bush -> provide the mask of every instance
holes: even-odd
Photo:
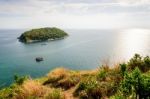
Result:
[[[11,99],[15,98],[15,97],[21,90],[19,86],[15,84],[13,84],[8,87],[1,90],[0,91],[0,99]]]
[[[105,81],[107,76],[107,74],[110,70],[108,66],[104,66],[100,67],[97,75],[97,79],[100,81]]]
[[[43,84],[43,85],[47,85],[48,84],[56,88],[59,87],[60,87],[66,90],[67,89],[71,88],[71,87],[76,85],[77,83],[78,85],[78,81],[79,82],[81,77],[79,76],[82,76],[78,73],[74,71],[69,70],[62,68],[58,68],[54,70],[48,74],[48,80],[46,80]]]
[[[86,79],[85,79],[79,83],[78,87],[77,88],[74,93],[75,96],[79,96],[80,98],[89,99],[98,99],[111,96],[112,95],[116,92],[116,87],[114,83],[113,82],[101,81],[101,82],[97,80],[98,79],[94,76],[90,76]]]
[[[67,76],[68,74],[69,76],[70,71],[66,69],[62,68],[59,68],[55,69],[49,73],[48,73],[47,77],[48,79],[42,84],[45,85],[53,83],[55,84],[56,83],[60,80]]]
[[[24,81],[28,79],[30,77],[26,76],[22,76],[14,75],[14,79],[16,84],[21,85],[25,82]]]
[[[29,98],[33,99],[32,98],[36,99],[40,97],[45,97],[43,96],[47,93],[48,89],[40,84],[39,82],[32,80],[28,80],[24,82],[24,85],[23,83],[20,87],[19,85],[20,91],[21,92],[19,92],[15,95],[15,99],[31,99]]]
[[[106,79],[107,74],[106,71],[102,70],[101,72],[100,70],[97,76],[98,80],[103,81],[107,80]]]
[[[45,97],[44,99],[65,99],[63,94],[62,94],[61,90],[57,89],[53,89],[52,92],[48,93]]]
[[[90,97],[100,97],[98,93],[98,90],[97,89],[99,85],[99,83],[96,79],[95,77],[89,76],[88,78],[80,82],[77,88],[74,93],[75,97],[77,95],[78,97],[78,95],[83,98],[87,98],[86,99]]]
[[[67,77],[59,81],[58,81],[56,86],[59,87],[60,87],[66,90],[78,84],[80,80],[80,77],[76,75],[72,75],[72,76]]]
[[[128,63],[128,70],[131,71],[135,69],[137,67],[143,72],[148,72],[146,71],[150,70],[150,57],[148,56],[144,57],[144,58],[139,55],[140,54],[135,54],[133,58],[132,57]]]
[[[127,97],[127,96],[131,95],[135,98],[137,99],[138,96],[139,98],[140,99],[144,98],[145,99],[150,98],[149,95],[150,97],[150,82],[149,84],[150,80],[150,77],[145,76],[141,74],[140,70],[137,68],[136,69],[131,72],[133,73],[127,74],[126,73],[124,80],[123,79],[122,83],[121,87],[122,85],[122,90],[123,94]],[[134,95],[135,93],[135,97]]]
[[[122,76],[124,76],[125,72],[127,67],[125,63],[124,64],[120,64],[121,69],[120,67],[121,71]]]

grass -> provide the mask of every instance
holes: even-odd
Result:
[[[42,84],[44,85],[48,85],[52,86],[56,88],[59,87],[64,89],[68,89],[72,87],[73,86],[74,86],[80,81],[81,75],[76,71],[74,71],[62,68],[58,68],[54,70],[47,75],[48,79]]]
[[[33,80],[29,80],[25,81],[25,82],[21,87],[21,91],[19,95],[17,97],[22,98],[26,97],[25,98],[29,96],[36,97],[43,97],[45,94],[45,92],[46,94],[49,89],[41,85],[40,83]]]
[[[61,90],[59,89],[53,89],[52,91],[47,94],[44,98],[47,99],[65,99],[65,97]]]
[[[10,86],[1,90],[0,91],[0,99],[135,99],[140,97],[149,98],[150,94],[149,92],[150,84],[149,85],[150,77],[150,61],[149,57],[142,57],[136,54],[136,55],[127,62],[126,63],[116,64],[112,67],[111,67],[107,64],[105,64],[94,70],[84,71],[76,71],[63,68],[57,68],[51,71],[45,76],[41,78],[33,80],[34,79],[23,77],[15,77],[15,82]],[[140,87],[140,91],[136,91],[138,87],[139,89]],[[141,79],[139,82],[138,78]],[[139,70],[136,69],[138,68]],[[127,94],[124,93],[129,93]]]

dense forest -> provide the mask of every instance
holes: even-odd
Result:
[[[30,78],[32,77],[26,76],[21,76],[15,75],[14,78],[14,83],[8,87],[4,88],[0,90],[0,99],[109,99],[149,99],[150,97],[150,58],[149,56],[143,57],[138,54],[136,54],[127,62],[117,64],[113,66],[109,66],[108,64],[104,64],[98,68],[94,70],[84,71],[71,70],[63,68],[55,68],[57,69],[51,71],[45,76],[41,78],[35,79]]]
[[[20,41],[23,42],[27,43],[32,42],[42,41],[51,40],[59,39],[63,38],[68,35],[66,32],[60,29],[54,27],[52,28],[47,28],[49,27],[45,28],[33,29],[32,30],[24,32],[19,38]]]

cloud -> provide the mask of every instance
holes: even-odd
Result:
[[[117,0],[119,1],[114,0],[114,2],[108,2],[108,0],[105,0],[105,3],[104,0],[92,0],[94,1],[88,0],[84,1],[84,2],[80,0],[26,0],[26,2],[23,0],[22,2],[17,0],[11,4],[9,3],[15,0],[8,0],[9,2],[2,3],[0,7],[0,13],[3,14],[7,14],[9,15],[13,14],[19,15],[30,16],[44,14],[75,14],[79,15],[103,13],[118,13],[125,12],[123,13],[142,12],[148,12],[150,11],[149,4],[142,5],[138,6],[123,6],[122,4],[126,2],[128,4],[130,4],[131,1],[134,2],[137,2],[138,0],[136,1],[136,0],[127,1],[129,0]]]
[[[3,28],[27,28],[31,27],[52,26],[57,26],[65,28],[113,28],[118,27],[116,28],[126,27],[141,26],[136,24],[146,25],[145,24],[145,23],[148,19],[150,10],[150,7],[149,0],[1,0],[0,3],[0,22],[1,20],[0,27]]]
[[[117,2],[124,5],[137,5],[150,4],[150,1],[148,0],[116,0],[116,2]]]

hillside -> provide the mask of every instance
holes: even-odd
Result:
[[[135,55],[135,56],[125,63],[117,64],[112,67],[110,67],[106,64],[104,64],[98,68],[94,70],[84,71],[79,71],[71,70],[63,68],[57,68],[51,71],[45,76],[41,78],[37,79],[33,79],[29,77],[23,76],[24,77],[16,76],[14,78],[14,83],[8,87],[1,90],[0,91],[0,99],[102,99],[143,99],[149,99],[150,97],[150,57],[146,56],[147,57],[141,57],[140,55],[136,54]]]
[[[66,36],[68,36],[68,34],[64,31],[60,29],[53,27],[55,28],[47,28],[49,27],[45,28],[33,29],[32,30],[24,32],[18,39],[22,42],[27,43],[36,42],[50,40],[62,39],[63,38]]]

